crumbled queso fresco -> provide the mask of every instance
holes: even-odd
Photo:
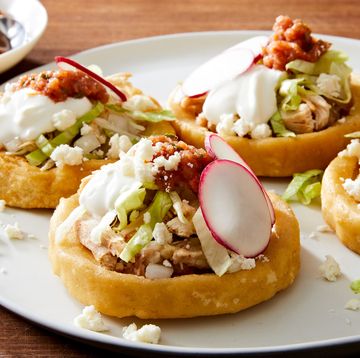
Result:
[[[269,125],[266,123],[255,125],[253,123],[245,121],[240,118],[240,119],[234,114],[223,114],[220,116],[220,120],[216,127],[217,133],[221,136],[232,136],[236,134],[240,137],[250,134],[251,138],[255,139],[259,139],[266,138],[272,136],[272,131]]]
[[[342,185],[345,191],[355,200],[359,202],[360,202],[360,176],[357,176],[354,180],[350,178],[345,178],[342,184]],[[356,157],[360,163],[360,141],[357,139],[353,139],[346,149],[345,149],[338,154],[339,157]]]
[[[339,152],[338,156],[341,157],[357,157],[360,161],[360,141],[357,139],[352,139],[350,143],[343,151]]]
[[[109,329],[108,328],[103,321],[101,314],[97,311],[93,305],[89,306],[86,306],[83,310],[81,314],[74,319],[74,324],[78,327],[86,329],[93,331],[98,332],[108,331]]]
[[[139,329],[137,329],[137,327],[135,323],[133,323],[128,326],[123,328],[123,338],[131,341],[147,343],[158,344],[161,335],[161,331],[160,327],[157,326],[152,324],[148,324],[143,326]]]
[[[9,224],[5,226],[4,231],[8,238],[10,239],[14,239],[21,240],[24,238],[24,234],[22,230],[19,228],[19,224],[17,222],[13,225],[11,225]]]
[[[354,201],[360,202],[360,178],[359,176],[354,180],[353,180],[349,178],[345,179],[342,185],[343,185],[343,187],[348,194],[356,200]]]
[[[322,276],[324,278],[329,281],[333,282],[337,280],[337,278],[341,276],[341,271],[339,265],[334,258],[330,255],[326,255],[326,258],[324,262],[320,265],[319,269]]]
[[[317,79],[316,82],[318,87],[323,94],[334,97],[339,97],[341,94],[341,80],[339,76],[330,74],[322,73],[321,73]]]
[[[345,309],[349,310],[358,311],[360,310],[360,300],[356,298],[353,298],[348,301],[347,301],[345,305]]]
[[[128,136],[124,135],[120,135],[116,133],[110,139],[109,143],[110,147],[107,153],[107,157],[110,159],[119,159],[122,152],[125,153],[132,147],[132,144]]]
[[[62,167],[65,165],[79,165],[82,163],[83,159],[83,150],[79,147],[72,147],[66,144],[62,144],[55,148],[50,157],[55,163],[57,167]]]

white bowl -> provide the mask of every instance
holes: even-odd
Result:
[[[10,15],[24,26],[25,32],[25,39],[22,45],[0,55],[0,73],[4,72],[22,60],[31,50],[40,38],[44,31],[47,25],[48,18],[46,10],[42,4],[37,0],[0,0],[0,10]]]

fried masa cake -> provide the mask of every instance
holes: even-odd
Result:
[[[85,305],[93,305],[102,313],[118,317],[135,316],[142,318],[176,318],[235,313],[269,299],[277,293],[292,284],[299,271],[300,261],[299,225],[290,207],[275,194],[269,194],[275,214],[274,226],[269,229],[266,248],[252,257],[246,257],[219,244],[210,233],[199,206],[198,191],[200,177],[214,162],[203,149],[197,149],[182,142],[177,142],[166,137],[153,137],[149,139],[143,139],[116,163],[107,165],[84,180],[78,192],[69,198],[61,200],[51,220],[49,253],[54,272],[58,275],[72,296]],[[239,235],[239,240],[244,240],[249,233],[243,232]],[[258,225],[270,218],[258,217]],[[253,203],[247,203],[248,211],[252,210]],[[252,230],[250,222],[245,224]]]
[[[7,85],[0,99],[0,198],[5,200],[7,205],[22,208],[55,208],[61,197],[67,197],[75,193],[82,179],[103,165],[118,159],[121,151],[130,146],[141,137],[153,134],[174,134],[174,130],[169,122],[172,118],[171,113],[162,109],[158,102],[133,86],[129,80],[130,74],[124,73],[109,76],[108,81],[124,94],[122,99],[107,91],[105,87],[81,71],[73,71],[57,70],[22,76],[17,82]]]
[[[325,170],[322,182],[321,198],[322,206],[322,212],[324,219],[334,231],[343,244],[356,253],[360,254],[360,212],[359,205],[360,201],[359,184],[359,171],[360,149],[360,144],[358,139],[354,139],[330,164]]]
[[[205,136],[210,132],[217,132],[240,154],[258,176],[283,177],[311,169],[324,169],[340,150],[344,149],[350,141],[343,135],[360,129],[360,77],[353,74],[345,62],[347,57],[342,52],[330,49],[330,43],[314,38],[309,27],[300,20],[292,20],[285,16],[279,16],[274,23],[274,32],[271,37],[259,36],[240,43],[225,51],[194,71],[185,81],[174,89],[169,98],[169,105],[178,119],[174,123],[178,136],[188,143],[199,147],[203,146]],[[230,64],[249,60],[249,50],[252,55],[250,62],[237,73]],[[216,70],[216,66],[223,67],[226,60],[228,70]],[[198,85],[202,78],[204,86]]]

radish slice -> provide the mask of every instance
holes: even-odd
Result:
[[[108,88],[118,96],[121,100],[122,101],[126,101],[127,99],[126,95],[115,86],[111,83],[99,75],[87,68],[72,59],[60,56],[55,56],[55,60],[59,68],[66,71],[70,71],[79,70],[83,72],[95,80]]]
[[[270,238],[272,225],[268,205],[263,191],[259,183],[248,169],[239,163],[227,160],[216,160],[208,164],[200,176],[199,193],[200,205],[204,219],[215,240],[227,248],[237,253],[246,257],[255,257],[265,250],[269,242]]]
[[[258,182],[260,186],[264,193],[268,206],[270,212],[272,225],[275,223],[275,214],[273,206],[271,201],[265,189],[255,174],[245,161],[241,157],[223,138],[216,134],[212,133],[205,137],[205,148],[210,156],[216,159],[224,159],[236,162],[246,167]]]
[[[238,75],[244,72],[253,64],[254,56],[251,50],[242,48],[239,48],[233,51],[227,51],[220,54],[211,59],[193,71],[184,82],[182,87],[185,95],[189,97],[198,97],[206,93],[222,82],[233,79]]]
[[[225,159],[233,161],[241,164],[247,168],[252,172],[251,168],[248,165],[240,156],[223,138],[216,134],[212,133],[205,136],[205,148],[209,155],[215,159]]]
[[[244,41],[239,43],[233,46],[226,50],[227,51],[231,51],[236,50],[240,48],[244,48],[248,49],[252,51],[255,58],[256,58],[262,54],[262,49],[267,45],[269,41],[269,37],[267,36],[257,36]]]

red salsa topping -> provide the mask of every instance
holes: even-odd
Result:
[[[38,74],[23,75],[18,81],[15,89],[30,88],[47,96],[55,102],[65,101],[68,97],[79,98],[86,97],[90,100],[99,101],[105,104],[108,100],[109,96],[104,86],[100,84],[82,72],[80,71],[45,71]]]
[[[287,63],[297,59],[299,59],[311,62],[316,62],[329,48],[331,44],[325,41],[317,39],[311,36],[311,29],[302,20],[298,19],[292,20],[290,17],[281,15],[276,18],[273,28],[274,34],[271,36],[269,44],[263,49],[263,62],[267,67],[279,70],[284,70]]]
[[[176,152],[179,152],[181,158],[176,170],[166,170],[161,166],[155,178],[155,182],[159,187],[159,188],[168,192],[173,190],[176,188],[186,186],[191,189],[194,193],[198,193],[198,187],[201,173],[206,166],[213,160],[204,149],[199,149],[187,144],[182,141],[178,141],[166,136],[158,136],[150,138],[154,144],[161,142],[162,145],[159,151],[154,155],[153,160],[158,157],[163,156],[167,159]]]

